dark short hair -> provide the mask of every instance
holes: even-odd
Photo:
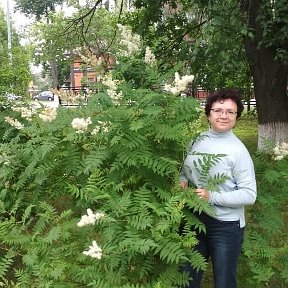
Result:
[[[237,119],[240,117],[244,109],[244,105],[243,105],[240,93],[235,89],[228,88],[225,88],[218,90],[208,95],[206,99],[205,109],[205,113],[207,117],[210,115],[211,107],[212,109],[212,104],[218,101],[223,100],[230,99],[236,103],[237,107]]]

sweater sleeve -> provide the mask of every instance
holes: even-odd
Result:
[[[233,208],[245,206],[254,204],[256,200],[257,191],[254,167],[252,160],[246,148],[240,151],[236,156],[235,164],[232,170],[232,179],[235,184],[234,190],[228,192],[224,191],[216,192],[210,192],[209,203],[213,204],[213,205],[229,207]]]

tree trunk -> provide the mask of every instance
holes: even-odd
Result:
[[[274,46],[266,47],[259,45],[262,39],[262,29],[257,19],[260,9],[260,2],[257,0],[253,1],[241,0],[241,7],[242,13],[247,15],[248,24],[250,29],[254,32],[254,37],[244,37],[244,44],[247,56],[253,77],[254,90],[258,115],[259,132],[258,135],[258,149],[265,149],[265,143],[268,141],[274,144],[278,142],[288,142],[288,104],[287,89],[288,65],[275,59],[276,57],[277,47]]]
[[[51,61],[50,59],[51,73],[52,80],[53,86],[53,88],[57,88],[57,87],[59,84],[58,78],[58,74],[56,61],[57,60],[53,59]]]

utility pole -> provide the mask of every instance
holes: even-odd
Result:
[[[6,19],[7,26],[8,42],[8,53],[10,64],[12,63],[12,51],[11,47],[12,49],[11,38],[11,28],[10,17],[9,0],[7,0],[7,4]]]

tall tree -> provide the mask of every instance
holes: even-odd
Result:
[[[42,18],[46,19],[47,23],[49,20],[49,13],[55,11],[57,5],[63,4],[66,0],[41,0],[37,1],[31,0],[15,0],[16,2],[16,9],[28,16],[35,16],[36,20],[41,20]],[[53,81],[53,86],[56,88],[58,85],[58,75],[57,68],[56,59],[52,57],[49,61],[50,65],[51,76]],[[52,44],[54,43],[49,43]]]
[[[37,0],[39,1],[31,0],[15,0],[16,4],[16,9],[28,16],[35,16],[37,21],[38,20],[39,20],[43,17],[48,17],[49,12],[54,11],[56,6],[62,4],[66,1],[64,0]]]
[[[18,95],[24,96],[28,94],[28,86],[31,79],[29,66],[30,54],[27,48],[20,45],[20,40],[16,31],[12,26],[11,33],[12,31],[11,44],[11,49],[12,50],[8,51],[8,40],[7,29],[4,12],[0,8],[0,80],[1,78],[0,87],[0,95],[2,95],[6,92],[14,93]],[[8,56],[11,52],[11,57]]]
[[[89,7],[77,7],[72,17],[66,17],[62,11],[58,12],[50,13],[48,17],[49,21],[38,21],[32,26],[31,35],[34,40],[32,44],[34,51],[34,60],[38,63],[49,63],[49,71],[50,69],[50,59],[55,58],[57,66],[59,84],[62,85],[65,78],[63,72],[70,71],[70,66],[74,56],[81,56],[84,65],[93,66],[99,73],[111,67],[111,59],[115,54],[117,41],[113,41],[117,35],[115,34],[117,19],[113,13],[109,13],[106,9],[97,9],[93,15],[92,19],[85,17],[89,11]]]
[[[253,77],[254,89],[257,101],[257,105],[259,124],[259,137],[274,139],[274,142],[281,141],[288,141],[288,97],[287,93],[288,67],[288,1],[255,1],[241,0],[242,23],[247,26],[247,32],[244,37],[244,44]],[[262,142],[259,138],[260,148]]]
[[[50,73],[53,82],[53,86],[57,87],[58,84],[63,85],[63,80],[68,78],[67,71],[69,76],[70,68],[70,64],[69,60],[67,56],[67,52],[74,44],[75,40],[66,33],[62,32],[65,30],[66,24],[64,15],[62,11],[58,12],[50,13],[48,17],[48,21],[39,21],[35,22],[31,28],[30,33],[32,40],[30,40],[34,56],[33,59],[36,64],[42,64],[43,69],[46,73]]]
[[[255,97],[257,101],[257,109],[259,117],[259,136],[258,147],[263,149],[266,138],[275,143],[279,141],[288,141],[288,118],[287,75],[288,23],[287,19],[288,11],[287,1],[272,1],[268,0],[258,1],[244,0],[240,1],[232,0],[216,1],[190,0],[161,0],[157,1],[141,0],[136,0],[132,2],[136,10],[129,18],[130,23],[134,24],[134,29],[158,49],[158,58],[161,56],[165,65],[174,63],[180,59],[185,67],[195,72],[199,83],[210,84],[210,88],[215,88],[225,85],[241,85],[245,83],[247,89],[249,89],[252,74]],[[100,4],[96,0],[95,5]]]

